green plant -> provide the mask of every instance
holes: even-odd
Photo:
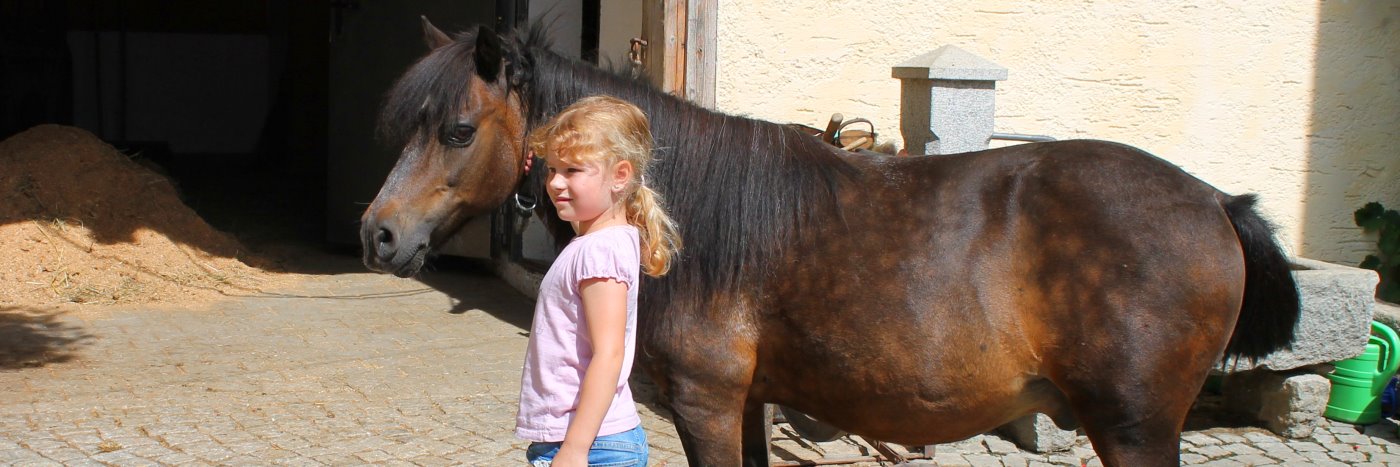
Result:
[[[1393,209],[1387,211],[1380,203],[1370,202],[1354,213],[1355,223],[1367,232],[1378,231],[1378,255],[1366,255],[1359,267],[1377,271],[1380,277],[1376,297],[1389,302],[1400,303],[1400,213]]]

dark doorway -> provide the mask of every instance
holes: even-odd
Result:
[[[174,180],[183,200],[211,224],[251,244],[273,241],[319,242],[324,213],[329,8],[326,2],[125,0],[117,1],[87,0],[46,1],[0,0],[0,92],[6,109],[0,129],[2,139],[38,124],[53,123],[80,127]]]

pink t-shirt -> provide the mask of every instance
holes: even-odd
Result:
[[[628,382],[635,352],[637,293],[640,264],[639,233],[631,224],[606,228],[574,239],[558,256],[541,282],[523,372],[516,435],[525,440],[544,442],[562,441],[578,405],[578,395],[583,377],[592,357],[592,346],[587,337],[579,287],[581,281],[594,278],[610,278],[627,285],[627,312],[624,360],[612,403],[601,425],[598,436],[620,433],[637,427],[640,423]]]

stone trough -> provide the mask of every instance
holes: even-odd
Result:
[[[1293,260],[1293,272],[1301,297],[1302,312],[1296,329],[1293,349],[1276,352],[1254,363],[1241,362],[1215,371],[1223,377],[1222,391],[1229,409],[1252,415],[1266,428],[1284,437],[1303,438],[1311,435],[1323,413],[1330,391],[1330,381],[1323,376],[1332,370],[1332,362],[1357,356],[1364,350],[1377,303],[1373,297],[1378,278],[1374,271],[1350,267],[1303,258]],[[1002,427],[999,431],[1027,449],[1042,452],[1065,450],[1075,444],[1076,432],[1057,429],[1046,415],[1034,414]],[[1400,316],[1378,318],[1383,321],[1400,322]]]

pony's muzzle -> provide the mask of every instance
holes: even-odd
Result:
[[[425,235],[418,235],[423,241],[413,241],[412,231],[407,235],[390,222],[377,220],[367,216],[361,231],[361,237],[363,249],[363,262],[369,269],[393,274],[400,277],[408,277],[417,273],[426,258],[427,243]]]

